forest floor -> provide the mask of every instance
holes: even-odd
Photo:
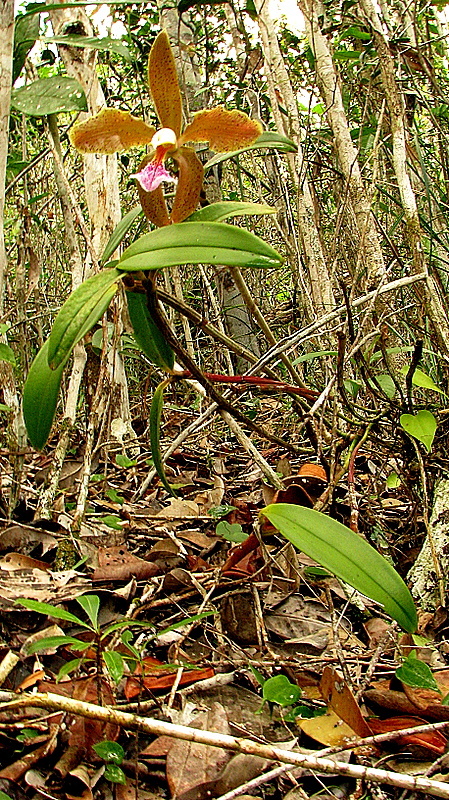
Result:
[[[151,454],[142,446],[134,459],[117,450],[106,464],[99,462],[91,476],[87,511],[76,539],[70,535],[83,463],[82,453],[65,462],[53,520],[33,520],[36,503],[53,455],[27,455],[22,497],[14,521],[0,520],[0,614],[2,629],[0,676],[0,798],[87,798],[206,800],[256,797],[289,800],[308,798],[376,798],[449,797],[446,727],[449,723],[449,670],[446,666],[445,611],[420,616],[422,640],[403,634],[373,603],[356,594],[283,539],[258,513],[267,503],[283,501],[311,507],[326,489],[326,473],[318,464],[292,458],[275,446],[260,451],[285,480],[286,491],[276,495],[250,457],[232,440],[208,431],[173,453],[166,473],[178,496],[170,499],[157,478],[144,489]],[[382,552],[392,545],[402,553],[396,565],[404,579],[421,545],[406,538],[417,512],[399,485],[373,494],[371,454],[360,451],[356,467],[355,493],[362,534],[376,521],[377,538],[371,540]],[[437,687],[405,684],[395,671],[419,647],[420,662],[430,664]],[[330,512],[342,521],[349,520],[348,488],[343,479]],[[10,464],[2,455],[3,486],[7,487]],[[94,710],[106,705],[109,717]]]

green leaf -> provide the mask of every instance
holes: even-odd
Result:
[[[388,398],[391,399],[395,396],[396,391],[396,387],[392,378],[388,373],[383,373],[375,376],[376,380],[383,391]]]
[[[118,766],[114,764],[107,764],[104,772],[103,777],[113,783],[121,784],[122,785],[126,785],[127,781],[126,776],[122,769]]]
[[[117,490],[113,488],[110,488],[106,490],[106,495],[111,502],[116,503],[120,505],[123,505],[125,501],[124,497],[118,494]]]
[[[85,612],[89,619],[94,629],[98,631],[98,615],[100,603],[99,597],[95,595],[84,595],[76,598],[78,603]]]
[[[78,35],[63,35],[52,37],[41,37],[41,41],[75,47],[88,48],[99,50],[104,50],[110,52],[114,52],[128,62],[132,62],[133,57],[128,47],[121,41],[108,36],[100,38],[96,37],[90,37]]]
[[[108,671],[115,684],[118,684],[122,678],[124,673],[124,662],[122,657],[120,653],[116,651],[109,651],[107,650],[103,652],[103,657]]]
[[[0,361],[5,361],[15,366],[16,362],[15,354],[11,347],[4,343],[0,343]]]
[[[12,800],[12,798],[8,795],[2,791],[0,789],[0,800]]]
[[[412,378],[412,384],[418,387],[428,389],[441,394],[445,394],[443,390],[435,383],[431,377],[421,370],[417,368],[414,372]],[[405,376],[408,373],[409,367],[408,365],[404,365],[401,369],[401,374]]]
[[[416,651],[413,651],[403,662],[403,663],[396,671],[396,677],[405,684],[414,688],[419,688],[430,689],[441,693],[438,684],[435,679],[430,668],[427,664],[416,657]]]
[[[209,509],[207,513],[214,518],[220,518],[225,516],[231,512],[231,511],[235,511],[235,506],[223,505],[219,505],[221,506],[216,506]]]
[[[172,371],[175,359],[174,352],[168,343],[165,337],[158,327],[148,307],[146,295],[138,292],[126,291],[126,295],[129,317],[133,328],[134,336],[138,345],[152,363],[167,371]]]
[[[21,72],[28,54],[34,45],[39,35],[40,20],[38,15],[33,17],[20,15],[15,18],[14,39],[13,66],[13,76],[12,81],[14,85]]]
[[[67,676],[71,673],[76,671],[79,667],[83,660],[82,658],[77,658],[69,661],[64,664],[63,665],[58,672],[56,679],[58,683],[62,678]]]
[[[278,209],[268,205],[255,203],[232,201],[220,201],[204,207],[190,215],[184,222],[221,222],[232,217],[246,215],[263,215],[277,213]]]
[[[14,603],[22,605],[27,609],[59,619],[68,621],[86,628],[86,624],[75,615],[61,608],[45,603],[26,598],[19,598]]]
[[[260,512],[295,546],[338,577],[377,603],[408,632],[414,632],[417,627],[417,617],[414,603],[407,586],[389,562],[385,559],[364,539],[339,522],[315,510],[291,504],[270,504]]]
[[[216,535],[221,536],[227,541],[235,543],[240,543],[246,540],[249,536],[243,530],[241,525],[237,523],[230,523],[225,520],[223,520],[217,524],[216,531]]]
[[[270,149],[286,153],[297,153],[297,147],[291,140],[284,136],[274,132],[264,132],[253,144],[245,148],[230,152],[218,154],[205,163],[205,169],[209,169],[213,166],[226,160],[231,159],[242,153],[259,149]]]
[[[387,477],[386,481],[386,485],[388,489],[394,489],[398,488],[401,484],[401,479],[398,474],[394,471],[392,471]]]
[[[416,415],[408,414],[402,414],[400,418],[400,423],[403,429],[410,435],[424,444],[428,452],[430,452],[437,427],[437,423],[433,414],[426,410],[420,410]]]
[[[70,295],[61,308],[56,317],[49,339],[48,363],[51,369],[55,369],[66,360],[75,345],[93,326],[101,317],[108,307],[117,288],[116,284],[122,274],[116,269],[109,269],[100,272],[90,277],[83,283]]]
[[[126,272],[157,269],[174,265],[207,263],[211,264],[246,267],[279,267],[282,263],[282,257],[268,244],[247,230],[226,223],[210,222],[192,222],[188,224],[183,222],[159,228],[141,237],[125,250],[118,264],[118,268]]]
[[[43,638],[30,644],[27,648],[27,654],[29,655],[49,649],[55,649],[62,646],[65,647],[71,646],[76,650],[83,650],[90,646],[90,642],[84,642],[74,637],[63,635],[56,635]]]
[[[299,686],[291,683],[285,675],[278,675],[266,680],[263,685],[263,697],[266,701],[277,704],[283,707],[295,704],[301,696],[302,692]]]
[[[154,467],[164,487],[170,495],[176,498],[177,494],[168,482],[165,473],[164,467],[161,456],[160,445],[160,427],[163,404],[163,399],[164,391],[169,382],[167,379],[157,387],[154,393],[150,409],[149,427],[150,431],[150,444]]]
[[[32,362],[23,390],[23,397],[22,401],[24,419],[29,439],[33,447],[39,451],[43,448],[50,434],[56,410],[58,395],[63,373],[65,361],[54,371],[48,365],[48,357],[49,341],[47,340],[42,347]]]
[[[64,112],[87,110],[87,104],[84,92],[79,82],[72,78],[57,75],[49,78],[43,78],[12,91],[11,100],[11,106],[28,115],[39,117]]]
[[[99,757],[103,759],[105,762],[118,765],[121,764],[124,758],[125,754],[123,747],[116,742],[106,740],[93,745],[93,749]]]
[[[103,252],[100,262],[103,265],[109,260],[121,243],[136,219],[143,214],[142,207],[139,205],[131,209],[120,221],[115,228],[110,237]]]
[[[137,459],[131,459],[125,454],[121,454],[117,454],[115,459],[118,466],[122,468],[130,468],[136,466],[137,463]]]
[[[109,527],[115,530],[122,530],[123,526],[123,520],[119,516],[115,515],[105,515],[101,517],[100,516],[99,521]]]

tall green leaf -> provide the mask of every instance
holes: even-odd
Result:
[[[150,416],[149,420],[150,430],[150,444],[154,467],[164,487],[170,495],[176,498],[177,494],[171,486],[166,478],[164,466],[162,460],[160,448],[160,427],[163,404],[164,391],[170,380],[165,380],[159,384],[154,393],[150,409]]]
[[[56,369],[68,356],[75,345],[93,326],[101,317],[108,307],[117,287],[115,285],[122,275],[117,269],[109,269],[100,272],[90,277],[71,294],[60,309],[54,323],[49,339],[48,362],[51,369]]]
[[[192,222],[188,224],[179,223],[157,229],[141,237],[125,250],[118,264],[119,268],[125,271],[151,270],[174,265],[206,263],[246,267],[279,267],[283,258],[268,244],[250,232],[236,226],[217,222]]]
[[[129,316],[133,329],[135,338],[137,343],[142,350],[154,364],[165,370],[172,371],[174,364],[174,352],[157,326],[147,305],[146,295],[137,292],[127,291],[126,294]]]
[[[261,149],[270,149],[285,153],[289,152],[293,153],[297,153],[297,147],[291,140],[284,136],[274,132],[267,131],[261,134],[253,144],[245,148],[230,152],[220,153],[211,158],[205,165],[205,169],[208,169],[215,165],[224,161],[235,157],[241,153]]]
[[[38,353],[32,363],[23,389],[23,412],[25,424],[30,442],[38,451],[43,448],[49,436],[55,415],[59,390],[65,362],[63,361],[56,370],[49,369],[48,360],[49,340],[47,340]]]
[[[139,205],[131,209],[120,221],[112,233],[103,252],[101,259],[101,264],[105,264],[109,260],[121,243],[127,233],[138,216],[143,214],[141,206]]]
[[[57,75],[47,78],[43,78],[12,91],[11,100],[11,106],[26,114],[39,117],[64,112],[87,110],[87,104],[84,92],[79,82],[72,78]]]
[[[267,506],[261,512],[292,544],[347,583],[369,598],[382,605],[386,613],[398,622],[405,631],[414,632],[417,627],[417,617],[414,603],[407,586],[389,562],[385,559],[364,539],[339,522],[315,510],[291,504],[278,503]]]
[[[227,219],[235,216],[250,215],[261,215],[277,213],[278,209],[274,207],[264,204],[234,201],[221,201],[205,206],[192,214],[183,222],[221,222]]]

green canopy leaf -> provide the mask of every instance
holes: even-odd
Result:
[[[13,64],[13,83],[17,80],[23,68],[27,56],[34,45],[39,35],[40,19],[39,15],[31,16],[18,15],[15,20],[14,37]]]
[[[79,82],[72,78],[60,75],[41,79],[12,91],[11,100],[11,106],[28,115],[39,117],[64,112],[87,110],[86,96]]]
[[[360,592],[381,605],[387,614],[397,621],[406,632],[414,632],[417,627],[417,618],[415,606],[409,590],[402,579],[389,562],[385,559],[364,539],[339,522],[315,510],[291,504],[280,503],[270,505],[263,509],[262,513],[293,545]]]
[[[55,43],[75,47],[88,48],[113,52],[120,56],[128,62],[132,62],[133,58],[129,48],[121,41],[108,36],[100,38],[96,37],[90,37],[78,35],[63,35],[52,37],[42,37],[41,40],[47,43]]]

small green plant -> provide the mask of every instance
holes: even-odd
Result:
[[[113,783],[126,785],[126,777],[120,765],[124,758],[125,753],[120,744],[109,740],[105,740],[93,745],[93,749],[96,753],[106,764],[103,777]]]
[[[85,595],[76,599],[90,621],[86,622],[70,612],[50,604],[23,598],[15,601],[30,610],[72,623],[90,634],[89,641],[84,641],[77,637],[64,635],[45,637],[32,643],[27,650],[29,655],[51,648],[65,647],[82,654],[85,650],[94,650],[94,656],[81,656],[67,662],[60,669],[57,676],[57,681],[74,672],[84,665],[97,665],[99,671],[105,669],[115,684],[119,683],[125,672],[125,661],[130,663],[131,670],[142,660],[142,654],[130,643],[133,636],[132,628],[155,628],[152,623],[123,617],[114,622],[103,627],[99,622],[100,598],[96,595]],[[204,612],[189,617],[164,629],[161,634],[171,631],[200,620],[213,614],[215,612]],[[123,628],[118,646],[124,653],[116,649],[108,649],[107,641],[110,636]],[[156,632],[147,637],[146,644],[158,636],[160,632]]]
[[[262,693],[263,701],[260,712],[265,702],[269,705],[271,709],[276,705],[283,709],[291,709],[283,715],[284,721],[293,722],[297,717],[306,718],[310,718],[321,715],[325,713],[325,708],[312,708],[299,702],[302,695],[302,690],[297,684],[291,683],[285,675],[281,674],[265,679],[259,671],[252,668],[250,669],[262,687]]]
[[[434,415],[429,410],[422,410],[415,414],[402,414],[400,418],[400,423],[403,429],[410,435],[422,443],[426,448],[428,453],[430,453],[437,426],[437,422]]]
[[[243,531],[242,526],[238,523],[230,523],[225,520],[221,520],[216,527],[216,535],[221,537],[227,541],[234,543],[242,543],[248,538],[248,534]]]

